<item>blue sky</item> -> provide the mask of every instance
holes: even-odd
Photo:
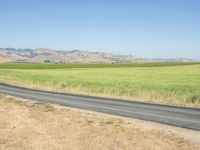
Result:
[[[135,56],[152,58],[155,57],[177,57],[200,58],[200,0],[0,0],[0,47],[29,48],[47,47],[48,48],[69,50],[74,49],[81,49],[95,51],[100,51],[124,54],[131,54]]]

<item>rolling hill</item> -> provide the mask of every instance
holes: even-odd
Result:
[[[61,51],[59,51],[51,49],[44,48],[34,49],[24,49],[4,48],[0,48],[0,62],[55,62],[60,63],[58,62],[67,63],[107,63],[126,62],[134,62],[143,61],[143,59],[141,59],[134,57],[130,55],[117,55],[109,53],[97,52],[92,52],[81,50]]]
[[[5,48],[0,48],[0,63],[7,62],[43,62],[64,63],[123,63],[144,62],[199,62],[200,60],[197,60],[185,58],[160,58],[148,59],[138,58],[131,55],[119,55],[110,53],[100,52],[94,52],[82,50],[77,50],[79,49],[67,51],[61,50],[56,50],[44,48],[32,49],[25,49]]]

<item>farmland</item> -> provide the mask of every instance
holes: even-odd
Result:
[[[76,94],[97,96],[129,100],[134,100],[148,102],[194,107],[200,107],[200,63],[157,63],[135,64],[47,64],[18,64],[8,63],[6,64],[0,64],[0,82],[8,83],[20,86],[46,90],[64,92]]]
[[[130,67],[163,67],[176,66],[180,66],[191,65],[200,64],[200,62],[175,62],[177,63],[171,62],[163,62],[159,63],[157,62],[153,62],[151,63],[136,63],[118,64],[87,64],[82,63],[68,64],[48,63],[0,63],[0,69],[50,69],[75,68],[113,68]]]

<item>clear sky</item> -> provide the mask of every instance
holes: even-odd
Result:
[[[48,48],[69,50],[74,49],[81,49],[95,51],[100,51],[124,54],[131,54],[135,56],[152,58],[155,57],[177,57],[200,58],[200,0],[0,0],[0,47],[29,48],[33,48],[44,47]]]

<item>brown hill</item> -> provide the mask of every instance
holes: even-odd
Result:
[[[134,57],[131,55],[118,55],[109,53],[101,52],[93,52],[81,50],[77,50],[65,51],[59,50],[61,51],[50,49],[45,48],[33,49],[24,49],[4,48],[0,48],[0,63],[7,62],[41,62],[68,63],[113,63],[144,62],[200,62],[200,59],[177,58],[163,58],[147,59],[143,59]]]
[[[1,56],[0,57],[0,63],[9,62],[9,60],[8,59]]]
[[[34,49],[22,49],[4,48],[0,48],[0,62],[49,62],[54,62],[73,63],[106,63],[125,62],[130,62],[141,61],[141,59],[136,58],[130,55],[117,55],[108,53],[96,52],[92,52],[80,50],[64,51],[58,51],[51,49],[44,48]]]

